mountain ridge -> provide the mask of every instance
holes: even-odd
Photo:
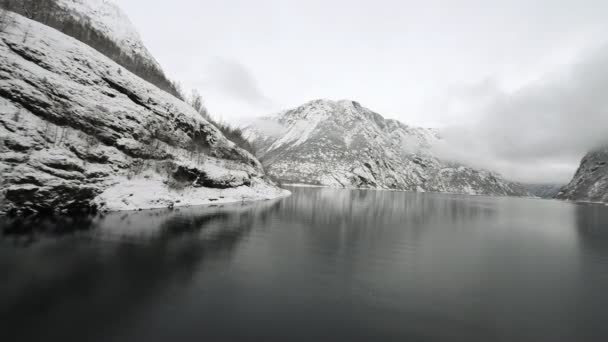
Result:
[[[261,119],[244,129],[245,135],[259,151],[257,155],[270,175],[284,182],[339,187],[353,187],[476,194],[517,195],[521,197],[529,193],[518,184],[504,180],[496,173],[485,170],[478,170],[453,162],[441,160],[433,155],[432,146],[441,138],[435,129],[413,127],[393,119],[386,119],[381,115],[362,106],[358,102],[349,100],[334,101],[321,99],[310,101],[298,107]]]

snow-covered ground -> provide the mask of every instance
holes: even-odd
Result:
[[[290,195],[288,191],[258,180],[254,181],[251,185],[223,189],[187,186],[181,189],[172,189],[166,186],[162,177],[155,172],[149,172],[134,179],[129,179],[125,177],[117,177],[113,186],[106,189],[94,199],[99,207],[109,211],[116,211],[161,208],[184,206],[194,206],[238,202],[246,202],[278,198]]]
[[[0,212],[65,210],[88,208],[96,204],[103,210],[141,209],[220,202],[265,199],[288,195],[287,191],[279,189],[266,179],[261,165],[257,159],[228,140],[213,126],[188,105],[129,72],[92,48],[51,28],[17,15],[12,15],[14,23],[4,32],[0,33],[0,175]]]

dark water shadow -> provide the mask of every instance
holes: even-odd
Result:
[[[264,222],[277,205],[276,200],[256,203],[133,212],[112,213],[104,216],[28,218],[4,220],[0,224],[3,236],[0,240],[0,272],[3,276],[0,282],[0,340],[36,340],[41,336],[51,340],[92,340],[95,335],[114,339],[124,324],[136,319],[148,307],[163,304],[163,298],[188,287],[193,277],[218,260],[227,260],[255,222]]]
[[[579,324],[579,330],[586,341],[603,341],[608,334],[608,327],[605,323],[605,316],[608,305],[608,297],[596,295],[600,293],[605,293],[608,288],[608,207],[602,205],[588,204],[578,204],[576,210],[576,223],[579,243],[581,247],[580,259],[580,282],[581,286],[579,307],[577,311],[581,313],[576,317]]]

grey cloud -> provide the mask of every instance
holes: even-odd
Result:
[[[250,126],[256,127],[259,132],[265,136],[275,137],[279,137],[284,133],[287,128],[283,125],[273,120],[263,117],[255,119]]]
[[[608,45],[604,45],[582,57],[578,62],[513,92],[496,91],[491,100],[487,100],[488,93],[480,92],[479,101],[487,103],[480,108],[473,109],[469,116],[481,117],[477,123],[468,125],[447,127],[442,133],[446,141],[440,146],[436,147],[438,152],[455,159],[485,167],[497,169],[506,175],[526,181],[548,180],[553,181],[565,181],[573,173],[580,158],[589,150],[608,143]]]
[[[252,105],[266,107],[270,107],[274,104],[261,90],[256,79],[250,71],[243,65],[236,61],[225,59],[216,59],[211,63],[207,69],[208,83],[211,86],[216,87],[235,98],[246,102]]]

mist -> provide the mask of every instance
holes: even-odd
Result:
[[[264,136],[272,137],[276,138],[281,136],[287,129],[287,127],[269,117],[260,117],[262,118],[257,118],[249,124],[256,129],[260,133]]]
[[[248,68],[237,61],[233,60],[216,58],[207,68],[205,73],[207,76],[206,84],[214,86],[221,89],[227,94],[240,101],[243,101],[255,106],[259,106],[271,108],[272,102],[262,91],[256,79]]]
[[[524,182],[565,183],[571,178],[581,158],[589,151],[608,143],[608,98],[605,93],[608,88],[608,45],[604,45],[581,55],[574,63],[549,73],[522,87],[510,92],[502,90],[496,82],[486,80],[482,83],[456,95],[466,101],[468,109],[461,112],[467,120],[447,125],[440,130],[443,141],[435,147],[436,152],[441,156],[476,166],[498,171],[508,178]]]

